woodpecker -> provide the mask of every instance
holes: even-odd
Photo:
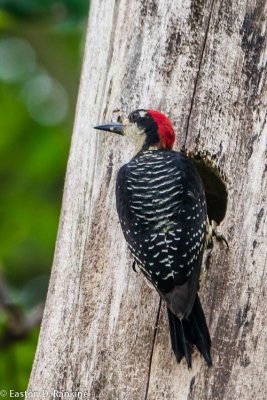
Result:
[[[146,278],[157,291],[160,297],[166,302],[170,331],[171,344],[178,363],[185,357],[188,367],[192,367],[192,353],[196,347],[204,358],[208,366],[212,365],[210,352],[211,346],[211,340],[205,317],[198,294],[201,266],[206,237],[207,208],[203,183],[192,161],[184,154],[173,150],[175,135],[174,129],[169,119],[161,112],[149,109],[139,109],[130,113],[127,118],[119,118],[117,123],[96,126],[95,128],[125,136],[135,145],[135,155],[129,162],[121,167],[117,175],[116,188],[116,206],[120,222],[125,239],[136,263]]]

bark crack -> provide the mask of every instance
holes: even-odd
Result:
[[[160,299],[157,313],[155,326],[154,330],[154,334],[152,343],[152,347],[149,362],[148,375],[146,389],[144,400],[147,400],[148,392],[149,391],[150,379],[152,364],[154,350],[157,333],[158,326],[160,314],[162,300]]]
[[[192,97],[188,117],[183,147],[184,149],[185,147],[189,131],[189,129],[190,121],[194,104],[195,100],[195,97],[201,69],[202,64],[206,47],[207,39],[209,31],[211,19],[212,14],[215,1],[216,0],[212,0],[210,13],[208,19],[207,26],[204,37],[203,46],[201,51],[199,63],[195,80],[194,85]]]

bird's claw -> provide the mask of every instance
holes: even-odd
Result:
[[[206,248],[208,249],[212,249],[214,244],[214,239],[219,242],[223,241],[226,245],[228,249],[229,247],[228,243],[225,237],[220,231],[217,223],[213,220],[210,223],[207,217],[207,225],[206,244]]]

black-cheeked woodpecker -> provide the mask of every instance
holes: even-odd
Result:
[[[175,134],[170,120],[159,111],[140,109],[133,112],[126,118],[120,118],[119,122],[97,126],[96,129],[113,132],[127,137],[134,142],[136,148],[135,155],[129,162],[121,167],[117,175],[116,190],[116,205],[123,233],[136,263],[150,283],[155,287],[161,298],[165,300],[167,307],[172,347],[178,363],[185,356],[189,368],[192,363],[192,353],[195,347],[200,351],[209,366],[213,365],[210,354],[211,341],[203,310],[198,296],[199,280],[202,260],[206,237],[206,223],[207,217],[205,193],[202,181],[192,161],[185,154],[172,150],[175,139]]]

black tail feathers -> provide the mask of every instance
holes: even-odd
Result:
[[[197,295],[190,315],[186,319],[180,320],[167,308],[168,314],[172,347],[174,353],[178,364],[184,356],[190,369],[192,365],[192,357],[191,357],[194,345],[195,345],[206,361],[208,366],[212,367],[212,362],[210,354],[211,341],[205,317],[198,295]]]

